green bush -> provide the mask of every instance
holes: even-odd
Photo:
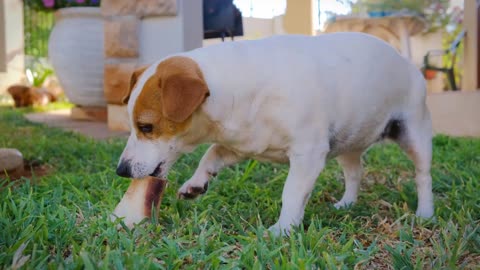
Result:
[[[36,9],[29,5],[25,4],[24,9],[24,34],[25,54],[29,56],[40,57],[47,57],[48,53],[48,40],[53,27],[55,22],[53,13],[48,11],[40,10]]]
[[[26,70],[26,75],[28,80],[31,85],[37,87],[41,87],[46,79],[50,76],[54,74],[54,71],[52,67],[47,63],[46,59],[42,58],[36,58],[27,65]]]
[[[71,7],[93,7],[100,6],[100,0],[24,0],[25,5],[37,10],[55,10],[60,8]]]

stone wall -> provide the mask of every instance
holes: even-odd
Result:
[[[202,1],[190,0],[102,0],[101,8],[104,19],[104,54],[105,58],[104,89],[105,98],[107,102],[108,120],[108,125],[111,130],[129,130],[126,108],[122,103],[124,98],[130,93],[130,78],[133,71],[139,67],[151,64],[169,55],[202,47],[203,33],[202,8]]]
[[[104,29],[104,41],[105,69],[104,86],[105,98],[109,104],[121,104],[124,96],[128,94],[129,88],[129,81],[131,73],[142,64],[139,62],[140,52],[139,38],[140,30],[140,25],[143,19],[147,17],[162,16],[177,16],[177,0],[140,0],[136,1],[128,0],[102,0],[101,10],[105,20]]]
[[[24,53],[23,20],[23,2],[20,0],[2,0],[0,3],[0,94],[6,93],[6,89],[12,84],[19,83],[25,79],[24,72]]]

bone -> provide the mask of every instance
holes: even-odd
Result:
[[[115,209],[111,218],[115,220],[118,218],[122,218],[126,226],[130,228],[139,223],[146,218],[151,218],[152,206],[158,211],[160,206],[164,191],[167,184],[167,180],[150,176],[142,179],[133,179],[125,194]]]

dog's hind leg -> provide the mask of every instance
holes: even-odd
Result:
[[[418,198],[418,204],[416,214],[418,216],[426,218],[432,217],[434,213],[432,186],[432,180],[430,172],[432,156],[432,132],[430,115],[428,110],[425,106],[423,109],[405,120],[403,123],[404,127],[400,136],[396,141],[400,146],[408,155],[415,165],[416,173],[415,179]]]
[[[212,144],[200,161],[199,165],[194,174],[189,180],[182,185],[178,192],[178,196],[181,198],[192,199],[206,192],[208,187],[208,182],[211,177],[216,175],[221,168],[232,165],[241,161],[243,158],[234,152],[218,144]]]
[[[275,235],[287,235],[291,232],[292,226],[298,226],[302,222],[305,207],[308,201],[317,178],[325,165],[327,151],[316,151],[307,151],[290,156],[290,168],[284,187],[282,195],[282,208],[278,222],[268,229]]]
[[[361,159],[362,151],[357,152],[347,153],[337,157],[337,161],[341,166],[343,170],[345,182],[345,191],[343,196],[339,202],[334,205],[337,209],[343,207],[347,207],[356,202],[361,179],[363,174]]]

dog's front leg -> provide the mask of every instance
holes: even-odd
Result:
[[[180,198],[192,199],[201,194],[205,193],[208,187],[208,182],[211,177],[216,175],[221,168],[232,165],[242,160],[243,158],[234,152],[218,144],[213,144],[207,151],[200,161],[199,165],[191,179],[184,183],[177,193]]]
[[[305,154],[298,154],[290,156],[290,168],[284,187],[282,197],[282,207],[280,217],[276,224],[270,227],[269,230],[275,235],[288,235],[293,226],[299,226],[304,216],[304,210],[318,176],[324,167],[326,156],[326,151],[319,151]]]

